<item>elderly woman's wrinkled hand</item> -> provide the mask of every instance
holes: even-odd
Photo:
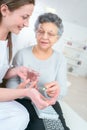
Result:
[[[51,82],[47,84],[45,84],[46,90],[47,95],[50,97],[49,101],[50,105],[51,105],[55,104],[58,98],[60,92],[60,88],[57,82],[56,81],[52,81],[54,82]]]

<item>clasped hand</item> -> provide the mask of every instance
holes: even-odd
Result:
[[[26,94],[25,96],[29,97],[36,106],[40,109],[42,109],[50,105],[56,104],[54,103],[56,102],[59,92],[59,87],[57,82],[56,81],[48,83],[49,84],[45,84],[47,94],[52,98],[49,99],[44,97],[38,90],[36,86],[39,77],[39,73],[31,69],[25,68],[27,67],[19,66],[21,67],[16,67],[10,70],[12,72],[10,73],[9,73],[8,77],[12,77],[17,75],[21,78],[22,78],[24,82],[19,85],[18,88],[25,88],[26,90]],[[30,88],[26,88],[26,85],[31,82],[32,84],[28,87]]]
[[[28,72],[26,67],[17,67],[15,71],[16,71],[18,76],[22,78],[24,82],[23,82],[17,87],[20,88],[26,88],[26,95],[25,96],[29,97],[34,104],[40,109],[42,109],[48,106],[49,104],[49,100],[42,95],[38,90],[37,88],[37,84],[39,76],[39,73],[31,69],[28,69]],[[25,87],[28,86],[28,84],[32,84],[27,88]]]
[[[25,88],[26,92],[25,90],[25,94],[24,97],[27,97],[31,99],[32,103],[33,103],[40,109],[42,109],[48,106],[49,104],[49,100],[40,94],[40,93],[37,89],[37,85],[36,87],[37,81],[32,82],[32,84],[28,87],[26,89],[26,85],[29,83],[29,79],[27,80],[26,80],[19,85],[18,88],[20,89],[21,87],[21,89]]]

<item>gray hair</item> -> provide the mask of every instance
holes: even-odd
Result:
[[[62,19],[61,18],[56,15],[58,14],[49,13],[45,13],[41,15],[40,15],[36,21],[35,26],[35,30],[36,32],[39,26],[39,24],[46,23],[50,22],[55,24],[58,28],[58,35],[60,35],[61,36],[64,30],[63,24],[62,23]]]

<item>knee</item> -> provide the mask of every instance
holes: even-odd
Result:
[[[30,117],[28,112],[25,108],[25,110],[21,111],[20,115],[20,119],[25,126],[27,126],[30,120]]]
[[[27,110],[24,106],[17,102],[14,102],[16,106],[16,112],[18,113],[15,113],[17,118],[16,118],[18,122],[19,119],[20,123],[19,121],[20,130],[21,130],[22,127],[22,130],[24,130],[27,126],[30,120],[30,118],[29,114]]]

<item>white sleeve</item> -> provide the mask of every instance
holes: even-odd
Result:
[[[9,60],[7,58],[7,44],[1,43],[0,44],[0,83],[1,83],[3,78],[5,75],[5,74],[7,71],[9,67],[8,64],[5,64],[5,61]]]
[[[3,66],[4,62],[5,59],[6,61],[5,57],[7,49],[7,44],[1,43],[0,44],[0,66]]]
[[[11,78],[10,78],[7,83],[6,86],[8,88],[17,88],[17,87],[21,82],[21,81],[20,77],[16,76]],[[13,64],[12,62],[13,66],[18,67],[16,66],[21,66],[21,61],[20,63],[21,55],[20,53],[17,53],[13,59]]]

